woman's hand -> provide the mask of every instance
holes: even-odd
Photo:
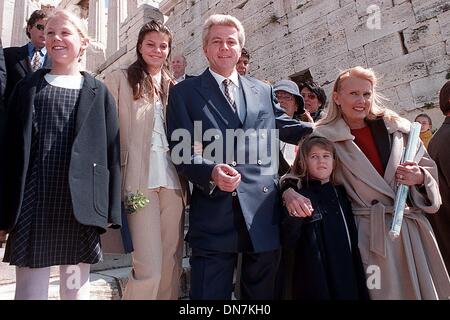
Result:
[[[410,186],[418,185],[422,185],[424,182],[424,174],[422,170],[418,164],[411,162],[405,162],[400,164],[397,168],[396,173],[396,180],[398,183]]]
[[[291,188],[284,191],[282,196],[284,204],[288,211],[291,216],[301,217],[305,217],[310,216],[314,210],[311,203],[309,199],[301,195],[295,191]]]

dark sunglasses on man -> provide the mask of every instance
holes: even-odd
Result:
[[[45,26],[41,24],[36,24],[35,26],[38,30],[43,31]]]

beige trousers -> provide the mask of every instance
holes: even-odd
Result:
[[[180,284],[182,257],[184,218],[184,209],[180,190],[160,188],[156,189],[149,189],[144,191],[150,202],[146,207],[128,216],[128,221],[134,249],[132,254],[133,262],[133,268],[128,280],[123,297],[124,300],[133,300],[178,299],[180,295]]]

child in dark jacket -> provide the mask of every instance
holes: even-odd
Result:
[[[285,274],[292,274],[292,291],[288,295],[295,299],[309,299],[313,300],[336,299],[349,299],[353,300],[368,299],[368,294],[363,267],[357,244],[357,232],[350,204],[343,187],[334,185],[332,176],[336,163],[334,147],[332,143],[323,137],[308,137],[300,144],[300,148],[290,173],[282,178],[283,189],[291,188],[310,199],[314,210],[311,216],[302,216],[296,212],[288,212],[287,208],[282,223],[282,241],[286,250],[292,249],[294,253],[293,262],[289,265],[285,265]]]

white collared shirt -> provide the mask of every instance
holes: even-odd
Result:
[[[233,98],[236,104],[237,111],[242,122],[243,117],[246,117],[245,116],[245,112],[242,112],[245,110],[241,110],[243,105],[243,96],[241,96],[241,94],[238,74],[236,70],[234,70],[232,74],[227,78],[215,72],[209,68],[209,70],[219,85],[221,91],[224,95],[224,97],[225,97],[223,80],[224,81],[225,79],[229,79],[232,83],[229,89],[231,97]]]
[[[183,75],[176,79],[177,84],[178,83],[184,80],[185,80],[185,78],[186,74],[183,74]]]

